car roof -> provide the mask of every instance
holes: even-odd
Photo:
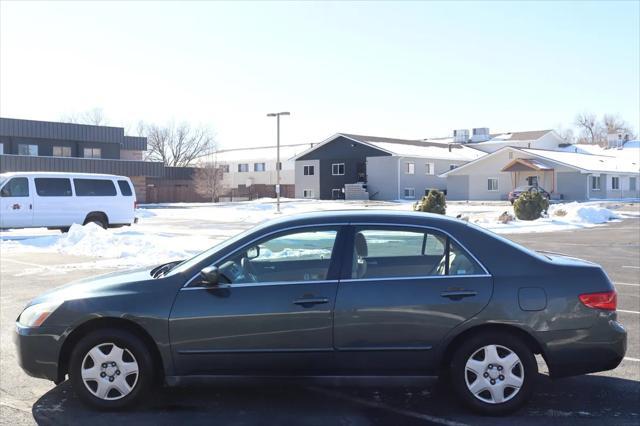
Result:
[[[22,177],[67,177],[71,178],[73,177],[96,178],[110,178],[129,179],[125,176],[109,174],[83,173],[68,172],[8,172],[0,174],[0,176],[7,177],[21,176]]]
[[[444,215],[411,211],[396,211],[376,209],[354,209],[350,210],[328,210],[324,211],[295,214],[272,220],[264,223],[264,227],[281,227],[284,225],[302,225],[307,224],[312,225],[316,224],[349,223],[359,222],[387,224],[434,226],[454,226],[467,225],[467,222]]]

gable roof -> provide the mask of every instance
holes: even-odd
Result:
[[[294,159],[297,159],[340,137],[348,139],[379,150],[393,156],[414,157],[455,160],[464,161],[471,161],[485,155],[485,153],[470,147],[460,144],[447,144],[417,140],[358,135],[343,133],[338,133],[298,154]]]
[[[506,132],[489,134],[490,139],[480,142],[465,142],[464,145],[471,146],[475,145],[504,143],[508,141],[530,141],[537,140],[548,134],[550,132],[556,132],[550,128],[545,130],[539,130],[515,132]],[[433,143],[453,143],[453,136],[447,136],[449,137],[428,138],[424,140]]]
[[[531,155],[538,159],[549,161],[561,165],[586,173],[640,173],[640,164],[636,161],[625,161],[619,158],[608,156],[567,152],[551,150],[531,149],[524,149],[506,146],[485,156],[439,175],[443,177],[450,175],[456,175],[467,168],[482,161],[490,158],[506,150],[524,153]]]

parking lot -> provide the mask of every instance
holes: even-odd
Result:
[[[445,385],[434,379],[408,384],[375,384],[364,387],[300,385],[267,383],[256,386],[224,386],[160,390],[142,407],[123,413],[95,413],[81,405],[66,382],[56,386],[49,382],[28,377],[17,366],[11,336],[15,319],[27,301],[43,291],[71,280],[95,274],[90,270],[51,271],[46,266],[83,260],[55,254],[30,255],[14,254],[1,256],[0,417],[1,424],[111,424],[118,423],[139,424],[157,424],[292,425],[406,425],[441,424],[445,425],[484,424],[512,425],[517,424],[640,424],[640,221],[637,217],[595,228],[560,232],[521,234],[508,237],[533,249],[555,251],[600,263],[615,283],[619,294],[619,318],[629,331],[629,345],[625,361],[613,371],[553,381],[548,378],[543,363],[537,382],[537,394],[524,409],[510,417],[497,419],[474,416],[458,404]],[[39,268],[41,272],[24,274],[25,269]]]

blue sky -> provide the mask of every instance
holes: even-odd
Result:
[[[223,148],[274,143],[275,123],[264,115],[272,111],[291,110],[291,117],[283,118],[282,143],[316,142],[338,132],[413,138],[448,135],[455,128],[488,127],[493,131],[530,130],[570,125],[577,112],[618,113],[636,129],[640,128],[640,2],[288,2],[1,2],[0,11],[0,116],[56,120],[67,114],[101,107],[112,125],[134,126],[139,119],[149,122],[186,121],[213,127]]]

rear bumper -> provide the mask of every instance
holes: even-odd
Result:
[[[611,319],[605,321],[601,321],[593,327],[588,329],[569,330],[540,333],[545,346],[545,359],[548,365],[552,377],[564,377],[609,370],[616,368],[624,357],[627,346],[627,333],[624,327],[615,320]]]
[[[27,328],[16,324],[16,328],[13,337],[14,343],[16,347],[18,364],[29,375],[33,377],[47,379],[56,382],[60,381],[58,364],[60,347],[59,342],[60,331],[45,327],[41,328]]]

